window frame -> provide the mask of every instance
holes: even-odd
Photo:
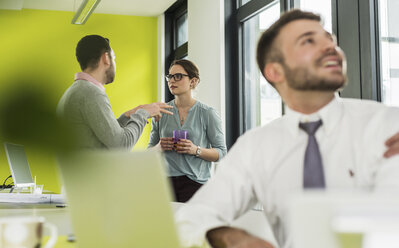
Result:
[[[225,0],[225,35],[226,39],[225,46],[225,56],[226,100],[226,143],[228,150],[233,145],[240,135],[241,135],[247,130],[245,118],[245,109],[244,105],[245,101],[245,91],[243,67],[243,49],[242,45],[243,31],[243,23],[247,20],[261,12],[265,8],[275,0],[252,0],[245,4],[239,7],[241,1],[233,0]],[[289,6],[293,6],[293,0],[280,0],[280,12],[284,12]],[[284,111],[283,105],[282,110]]]
[[[337,36],[337,40],[339,45],[345,52],[348,64],[348,83],[341,93],[341,97],[346,97],[381,101],[381,67],[379,47],[379,41],[378,0],[366,0],[360,4],[358,1],[332,0],[333,24],[333,31]]]
[[[170,7],[164,12],[165,18],[165,66],[164,70],[166,76],[169,72],[169,68],[171,63],[176,59],[181,59],[188,56],[188,41],[181,45],[177,47],[177,39],[178,31],[176,25],[178,18],[185,14],[188,14],[187,0],[178,0]],[[165,80],[165,102],[168,102],[174,99],[174,97],[170,92]]]
[[[343,0],[331,0],[332,22],[332,30],[336,34],[338,45],[345,51],[348,63],[348,85],[341,91],[341,96],[344,97],[381,101],[381,84],[382,80],[381,69],[379,35],[378,4],[378,0],[351,1]],[[245,92],[243,70],[243,56],[242,37],[243,33],[242,24],[247,20],[260,12],[273,1],[271,0],[252,0],[241,6],[241,0],[225,0],[225,54],[226,102],[226,144],[229,149],[241,135],[247,130],[245,120]],[[292,8],[297,4],[299,0],[280,0],[280,11],[283,12]],[[284,115],[284,106],[282,109]]]

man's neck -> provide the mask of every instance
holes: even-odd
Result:
[[[98,81],[99,82],[104,86],[105,86],[105,80],[104,73],[100,72],[102,71],[96,70],[91,70],[87,69],[82,72],[84,72],[88,74]]]
[[[334,92],[318,91],[303,91],[299,92],[291,92],[290,97],[285,97],[285,104],[293,110],[305,114],[311,114],[317,112],[329,103],[334,99]]]

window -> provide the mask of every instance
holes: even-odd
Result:
[[[362,99],[371,99],[393,105],[399,105],[399,57],[394,55],[399,54],[399,29],[395,24],[399,23],[399,16],[395,13],[399,8],[399,0],[366,0],[358,1],[336,0],[225,0],[225,26],[226,48],[225,52],[226,70],[225,74],[226,82],[226,142],[228,149],[232,146],[238,137],[248,130],[259,125],[263,125],[284,113],[281,101],[277,93],[264,79],[258,70],[255,58],[257,40],[261,32],[271,24],[282,12],[292,8],[298,8],[316,13],[322,16],[326,30],[336,34],[339,46],[345,51],[347,61],[348,83],[341,93],[341,97],[346,97]],[[378,12],[380,23],[377,22]]]
[[[280,16],[281,11],[286,10],[291,2],[286,0],[225,0],[225,37],[226,39],[225,48],[226,111],[226,144],[229,149],[234,144],[238,137],[251,128],[264,124],[283,114],[283,107],[279,96],[273,87],[266,82],[258,68],[256,61],[256,48],[258,39],[261,33],[273,22]]]
[[[165,13],[165,75],[169,74],[168,73],[169,67],[173,60],[186,58],[188,55],[188,21],[187,4],[187,0],[177,0]],[[165,84],[165,101],[167,102],[175,98],[170,92],[166,83]]]
[[[240,6],[244,5],[252,0],[240,0]]]
[[[181,46],[188,42],[188,29],[187,12],[184,13],[184,14],[177,18],[176,23],[176,28],[175,26],[177,36],[175,39],[177,43],[175,47],[176,48]]]
[[[262,32],[278,19],[282,10],[289,9],[289,6],[315,12],[321,15],[323,18],[326,30],[332,32],[333,23],[332,8],[332,0],[292,0],[288,1],[284,0],[242,0],[238,1],[238,8],[234,5],[231,1],[224,1],[230,3],[234,18],[236,18],[237,32],[234,34],[238,37],[236,53],[238,52],[237,60],[234,66],[239,69],[237,74],[238,82],[236,82],[234,95],[236,95],[236,99],[232,99],[226,105],[229,107],[239,100],[240,106],[234,110],[241,112],[235,117],[239,122],[238,131],[240,135],[244,132],[257,126],[264,125],[284,114],[284,109],[282,101],[278,93],[264,78],[258,68],[256,61],[256,48],[258,40]],[[226,79],[233,76],[227,74],[230,69],[226,69]],[[227,111],[226,114],[234,114],[234,111]],[[225,131],[229,136],[229,130]],[[226,57],[226,62],[230,59]],[[230,94],[230,99],[234,96]],[[231,25],[227,28],[231,29]]]
[[[396,12],[399,10],[399,2],[396,0],[378,0],[379,8],[379,32],[380,56],[381,64],[380,62],[381,70],[381,101],[389,105],[399,106],[399,56],[398,58],[399,50],[399,26],[397,25],[399,22],[399,17]]]
[[[282,102],[280,97],[276,90],[265,80],[258,68],[256,61],[256,48],[258,40],[262,32],[268,28],[271,24],[279,18],[280,14],[280,5],[279,1],[275,1],[270,4],[261,12],[243,23],[243,37],[242,41],[243,47],[243,67],[244,97],[244,129],[247,130],[257,126],[266,124],[272,120],[282,116]]]
[[[294,6],[301,9],[306,11],[310,11],[319,14],[322,18],[324,22],[324,28],[331,33],[332,33],[332,4],[331,0],[296,0]]]

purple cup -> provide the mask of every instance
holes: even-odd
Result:
[[[188,131],[186,130],[173,130],[173,139],[174,143],[176,143],[181,139],[187,139],[188,137]]]

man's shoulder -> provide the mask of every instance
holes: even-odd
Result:
[[[360,108],[358,109],[364,108],[371,108],[373,109],[378,108],[382,108],[389,107],[384,104],[383,103],[372,100],[364,99],[344,98],[339,98],[338,101],[342,104],[347,107],[356,108]]]
[[[344,119],[345,123],[348,123],[355,128],[354,133],[361,134],[365,138],[369,137],[374,142],[379,142],[378,140],[383,139],[380,141],[381,145],[387,138],[397,132],[399,123],[399,107],[388,106],[382,103],[369,100],[346,99],[343,101],[344,111]]]
[[[72,87],[74,87],[82,91],[89,92],[87,91],[98,93],[104,93],[105,95],[105,92],[99,88],[99,87],[88,81],[84,80],[77,80],[73,83]]]
[[[89,82],[84,80],[77,80],[65,91],[58,104],[58,109],[69,108],[76,108],[76,106],[82,107],[85,102],[90,101],[90,102],[97,101],[107,101],[107,95],[100,88]]]
[[[346,112],[351,115],[357,117],[362,116],[366,118],[370,118],[374,116],[378,116],[382,114],[383,115],[393,113],[399,113],[399,108],[397,107],[392,106],[388,106],[385,104],[371,100],[361,99],[353,99],[341,98],[339,101],[343,106]]]
[[[66,94],[77,96],[81,96],[87,98],[95,97],[97,96],[106,95],[104,91],[102,90],[97,86],[92,83],[85,80],[77,80],[67,89]]]

